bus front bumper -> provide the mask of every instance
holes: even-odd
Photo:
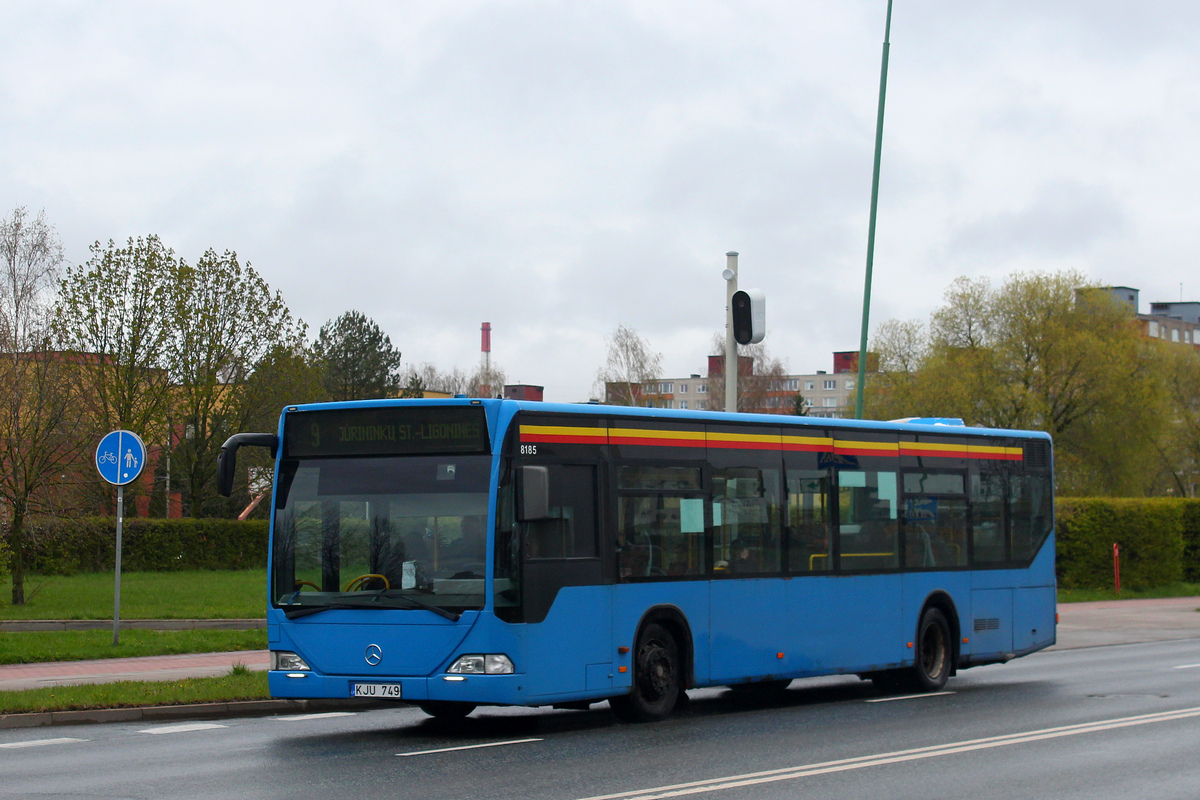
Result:
[[[431,700],[461,702],[483,705],[524,705],[528,702],[523,686],[525,676],[521,674],[489,675],[485,674],[455,675],[442,673],[424,677],[330,676],[308,671],[268,671],[269,690],[273,698],[315,699],[320,698],[369,698],[417,703]]]

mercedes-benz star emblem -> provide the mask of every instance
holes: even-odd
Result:
[[[365,659],[368,664],[372,666],[375,666],[381,663],[383,657],[382,650],[377,644],[371,644],[366,648],[365,655]]]

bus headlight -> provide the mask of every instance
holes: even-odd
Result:
[[[271,670],[299,671],[309,671],[310,667],[303,659],[294,652],[286,651],[271,651]]]
[[[507,655],[499,654],[472,654],[459,656],[446,672],[460,674],[514,674],[514,665]]]

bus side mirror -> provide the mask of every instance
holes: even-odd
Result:
[[[217,461],[217,491],[221,496],[229,497],[232,493],[236,464],[236,454],[238,449],[243,446],[259,446],[268,448],[274,458],[278,449],[278,435],[266,433],[239,433],[228,438],[222,446]]]
[[[518,475],[518,498],[517,509],[518,521],[525,522],[541,520],[549,518],[549,472],[546,466],[525,465],[520,468]]]

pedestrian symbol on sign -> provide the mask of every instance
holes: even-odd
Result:
[[[96,466],[102,478],[111,484],[121,486],[131,483],[139,476],[144,466],[146,450],[144,444],[138,435],[126,430],[119,430],[108,433],[101,441],[96,451]]]

